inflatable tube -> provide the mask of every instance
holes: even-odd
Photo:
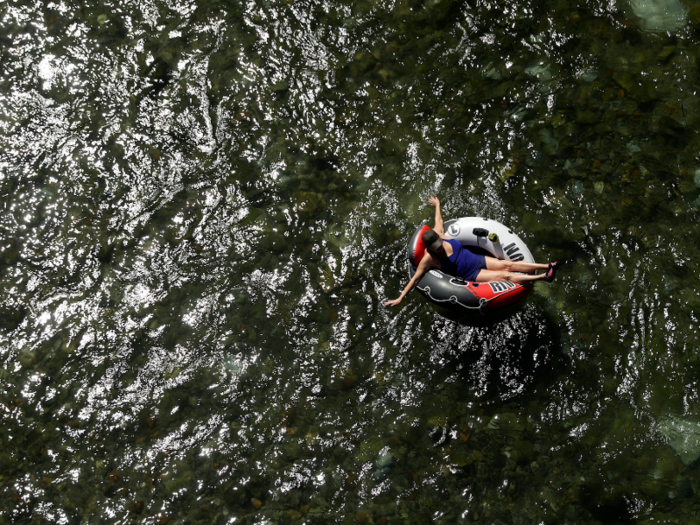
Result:
[[[468,311],[477,311],[488,316],[515,305],[525,299],[532,288],[532,284],[523,285],[510,282],[473,282],[449,275],[437,269],[430,269],[415,287],[433,303],[455,310]],[[459,241],[466,248],[474,252],[504,260],[535,262],[527,246],[512,230],[493,220],[474,217],[465,217],[444,222],[446,236]],[[409,266],[409,278],[412,278],[425,251],[425,246],[422,241],[422,234],[430,228],[426,225],[418,228],[409,241],[407,248],[407,255]]]

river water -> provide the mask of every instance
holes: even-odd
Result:
[[[257,0],[241,1],[135,0],[91,2],[6,0],[0,7],[0,521],[7,523],[271,524],[276,523],[693,523],[700,509],[700,417],[698,339],[700,115],[696,94],[700,53],[700,8],[677,0],[546,1]],[[407,283],[405,244],[417,226],[433,219],[427,197],[440,196],[444,217],[483,216],[499,220],[519,232],[538,261],[565,261],[554,283],[538,282],[521,312],[492,327],[474,327],[439,312],[416,292],[393,310],[381,306]]]

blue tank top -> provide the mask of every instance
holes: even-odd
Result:
[[[451,245],[453,249],[453,254],[448,257],[440,258],[441,270],[449,275],[462,277],[468,280],[474,280],[481,268],[479,258],[470,251],[462,246],[457,240],[451,239],[442,239]]]

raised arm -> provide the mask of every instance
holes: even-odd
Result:
[[[385,302],[384,306],[397,306],[405,297],[418,283],[424,274],[432,267],[433,263],[432,257],[426,251],[418,266],[414,275],[404,289],[399,298]]]
[[[437,233],[442,237],[445,237],[444,226],[443,221],[441,213],[440,201],[437,197],[431,196],[428,200],[429,204],[433,205],[435,208],[435,225],[433,229]]]

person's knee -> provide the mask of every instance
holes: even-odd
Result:
[[[486,269],[487,269],[491,271],[501,271],[503,270],[502,261],[498,259],[490,257],[486,257],[485,259],[486,265]]]
[[[511,261],[500,261],[502,265],[502,269],[506,272],[513,272],[514,263]]]
[[[498,272],[498,280],[502,281],[506,281],[510,282],[512,279],[512,275],[510,272],[506,271],[500,271],[502,272]]]
[[[491,260],[487,260],[487,265],[491,270],[501,272],[512,272],[514,263],[511,261],[502,260],[493,258],[489,259]]]

